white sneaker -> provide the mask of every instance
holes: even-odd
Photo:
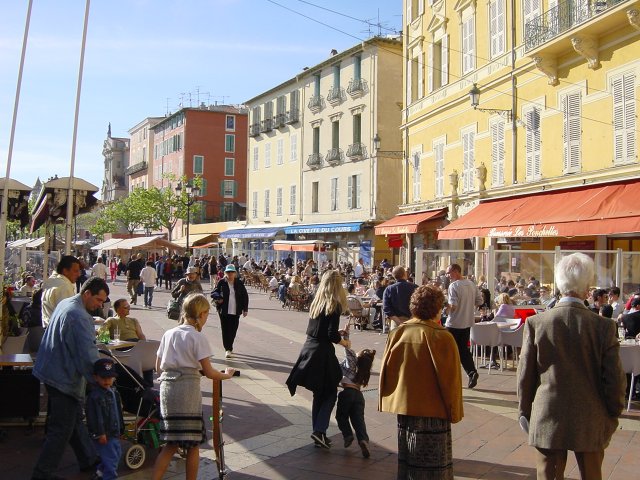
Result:
[[[231,358],[232,356],[232,351],[228,350],[225,353],[225,358]]]

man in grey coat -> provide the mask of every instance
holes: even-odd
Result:
[[[553,309],[527,319],[524,328],[523,346],[518,369],[518,394],[521,425],[528,425],[529,444],[537,448],[537,479],[562,479],[566,463],[568,450],[574,451],[582,479],[597,480],[602,478],[601,472],[605,449],[618,425],[618,418],[624,406],[625,377],[621,365],[615,322],[597,315],[584,306],[583,302],[594,279],[594,263],[586,254],[576,253],[565,257],[556,265],[555,280],[562,297]]]

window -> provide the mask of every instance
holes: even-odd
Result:
[[[299,106],[299,90],[295,90],[289,93],[289,102],[290,110],[288,110],[294,114],[298,114],[297,113]]]
[[[320,74],[315,74],[314,77],[314,96],[319,97],[320,95],[320,81],[321,77]]]
[[[411,52],[411,59],[408,65],[408,76],[407,80],[408,86],[408,93],[410,102],[416,101],[424,95],[424,91],[423,56],[422,48],[414,48]]]
[[[235,189],[236,182],[233,180],[223,180],[222,183],[222,196],[225,198],[233,198],[235,197],[235,193],[236,187]]]
[[[254,219],[258,217],[258,193],[259,192],[256,191],[252,192],[252,218],[254,218]]]
[[[230,221],[235,220],[234,209],[234,203],[228,202],[224,202],[221,206],[220,208],[221,212],[221,220],[224,221]]]
[[[142,151],[142,161],[145,162],[147,161],[147,150],[146,146],[143,146]]]
[[[335,149],[339,149],[340,144],[339,131],[340,133],[339,125],[339,121],[333,121],[332,124],[332,148]]]
[[[505,156],[504,133],[505,124],[504,120],[500,119],[492,122],[490,125],[491,143],[492,171],[492,186],[500,186],[504,185],[504,170]]]
[[[313,149],[312,153],[317,154],[319,154],[320,148],[320,128],[318,127],[314,127],[313,130]]]
[[[265,168],[270,168],[271,164],[271,144],[266,142],[265,147],[264,162]]]
[[[225,137],[225,152],[234,153],[235,151],[235,135],[231,134],[226,134]]]
[[[475,131],[467,131],[462,133],[463,161],[463,184],[462,188],[463,192],[470,192],[474,190],[475,168],[474,148],[475,136]]]
[[[233,158],[225,158],[225,168],[224,172],[225,176],[234,176],[235,166],[235,159]]]
[[[353,57],[354,72],[354,80],[357,81],[361,79],[361,67],[362,59],[360,55],[357,55]]]
[[[273,115],[273,102],[269,101],[264,104],[264,117],[265,121],[270,120],[272,119]]]
[[[415,20],[420,16],[424,14],[424,0],[407,0],[407,12],[406,17],[408,24]]]
[[[523,19],[525,27],[525,33],[526,31],[526,25],[530,22],[535,18],[541,14],[541,0],[523,0]]]
[[[264,209],[264,216],[269,218],[270,214],[270,190],[266,189],[264,193],[264,204],[265,202]]]
[[[253,149],[253,170],[256,171],[259,169],[259,147],[255,146]]]
[[[312,193],[311,205],[311,209],[312,213],[318,213],[319,211],[318,207],[319,205],[319,182],[315,181],[317,182],[312,182],[311,195]]]
[[[255,125],[260,124],[261,120],[261,110],[259,106],[258,107],[254,107],[252,110],[252,123]]]
[[[493,58],[504,53],[505,51],[505,5],[504,0],[494,0],[489,4],[490,42],[490,57]]]
[[[613,113],[614,137],[614,163],[626,163],[635,161],[636,155],[636,115],[635,76],[633,72],[627,72],[612,79]]]
[[[475,69],[475,16],[471,15],[470,17],[463,21],[462,26],[462,71],[464,75]]]
[[[193,173],[196,174],[202,174],[203,172],[203,165],[204,157],[200,155],[194,155],[193,158]]]
[[[235,131],[235,120],[236,120],[234,115],[226,115],[226,130],[229,131]]]
[[[340,88],[340,64],[338,64],[333,66],[333,87],[336,88]]]
[[[298,158],[297,147],[297,135],[293,133],[290,137],[290,161],[292,162],[296,162]]]
[[[277,165],[282,165],[284,161],[284,140],[281,138],[277,140]]]
[[[414,151],[411,157],[412,173],[413,185],[412,183],[413,197],[413,201],[419,201],[421,197],[421,150],[419,151]]]
[[[295,185],[291,185],[290,188],[290,204],[289,213],[293,216],[296,212],[296,196],[297,186]]]
[[[338,177],[331,178],[330,211],[334,211],[338,210],[338,179]]]
[[[282,216],[283,212],[282,204],[283,202],[283,189],[282,187],[278,187],[276,191],[276,215],[278,216]]]
[[[286,112],[286,96],[284,95],[279,95],[281,96],[277,97],[276,112],[277,116],[279,117],[283,116]]]
[[[540,109],[537,107],[533,107],[524,113],[526,129],[525,146],[526,154],[525,177],[527,181],[538,180],[541,176],[541,138],[540,115]]]
[[[206,196],[207,194],[207,180],[203,178],[201,180],[201,187],[199,196],[202,197]]]
[[[361,143],[361,114],[357,114],[353,116],[353,142],[354,144]]]
[[[347,187],[348,191],[347,205],[349,209],[357,209],[361,208],[361,174],[356,174],[348,177],[348,183]]]
[[[433,149],[435,164],[435,197],[442,197],[444,193],[444,142],[441,141],[433,144]]]
[[[563,126],[564,160],[563,165],[565,174],[579,172],[581,165],[581,156],[580,152],[581,136],[581,92],[574,92],[564,96],[562,101],[563,109]]]
[[[431,91],[435,90],[447,84],[448,84],[448,35],[446,35],[434,42],[429,46],[428,73],[427,84],[428,82],[428,90]]]

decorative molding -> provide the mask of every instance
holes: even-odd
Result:
[[[328,116],[331,122],[339,121],[342,116],[343,116],[343,112],[337,112]]]
[[[310,126],[313,128],[319,127],[323,121],[322,117],[317,119],[310,122]]]
[[[352,115],[354,115],[363,114],[366,107],[366,105],[365,104],[361,104],[353,107],[350,107],[349,109]]]
[[[462,15],[464,10],[470,7],[472,8],[472,12],[475,13],[476,9],[476,0],[457,0],[456,4],[454,5],[454,9],[461,17]]]
[[[575,51],[586,59],[588,63],[588,68],[594,70],[600,67],[598,47],[598,42],[595,37],[587,35],[578,35],[571,38],[571,42]]]
[[[632,8],[626,11],[626,12],[630,25],[637,30],[640,30],[640,10],[635,8]]]
[[[548,84],[553,86],[557,86],[559,84],[557,72],[557,61],[555,57],[550,56],[536,55],[532,59],[537,69],[539,70],[548,77]]]
[[[434,13],[434,15],[429,23],[427,27],[427,31],[433,34],[440,28],[446,31],[446,25],[448,22],[448,18],[441,14]]]

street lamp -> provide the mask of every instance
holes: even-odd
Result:
[[[483,112],[492,114],[496,113],[504,117],[507,121],[511,121],[513,113],[511,109],[490,109],[478,108],[480,97],[481,92],[476,83],[474,83],[472,88],[469,92],[469,97],[471,102],[471,106],[476,110]]]
[[[190,182],[186,182],[183,188],[182,182],[178,182],[175,190],[178,195],[180,202],[187,207],[186,241],[186,251],[189,252],[189,234],[190,214],[190,210],[191,206],[195,204],[200,193],[200,188],[196,185],[194,185]],[[186,201],[182,201],[182,189],[184,188],[186,195]]]

